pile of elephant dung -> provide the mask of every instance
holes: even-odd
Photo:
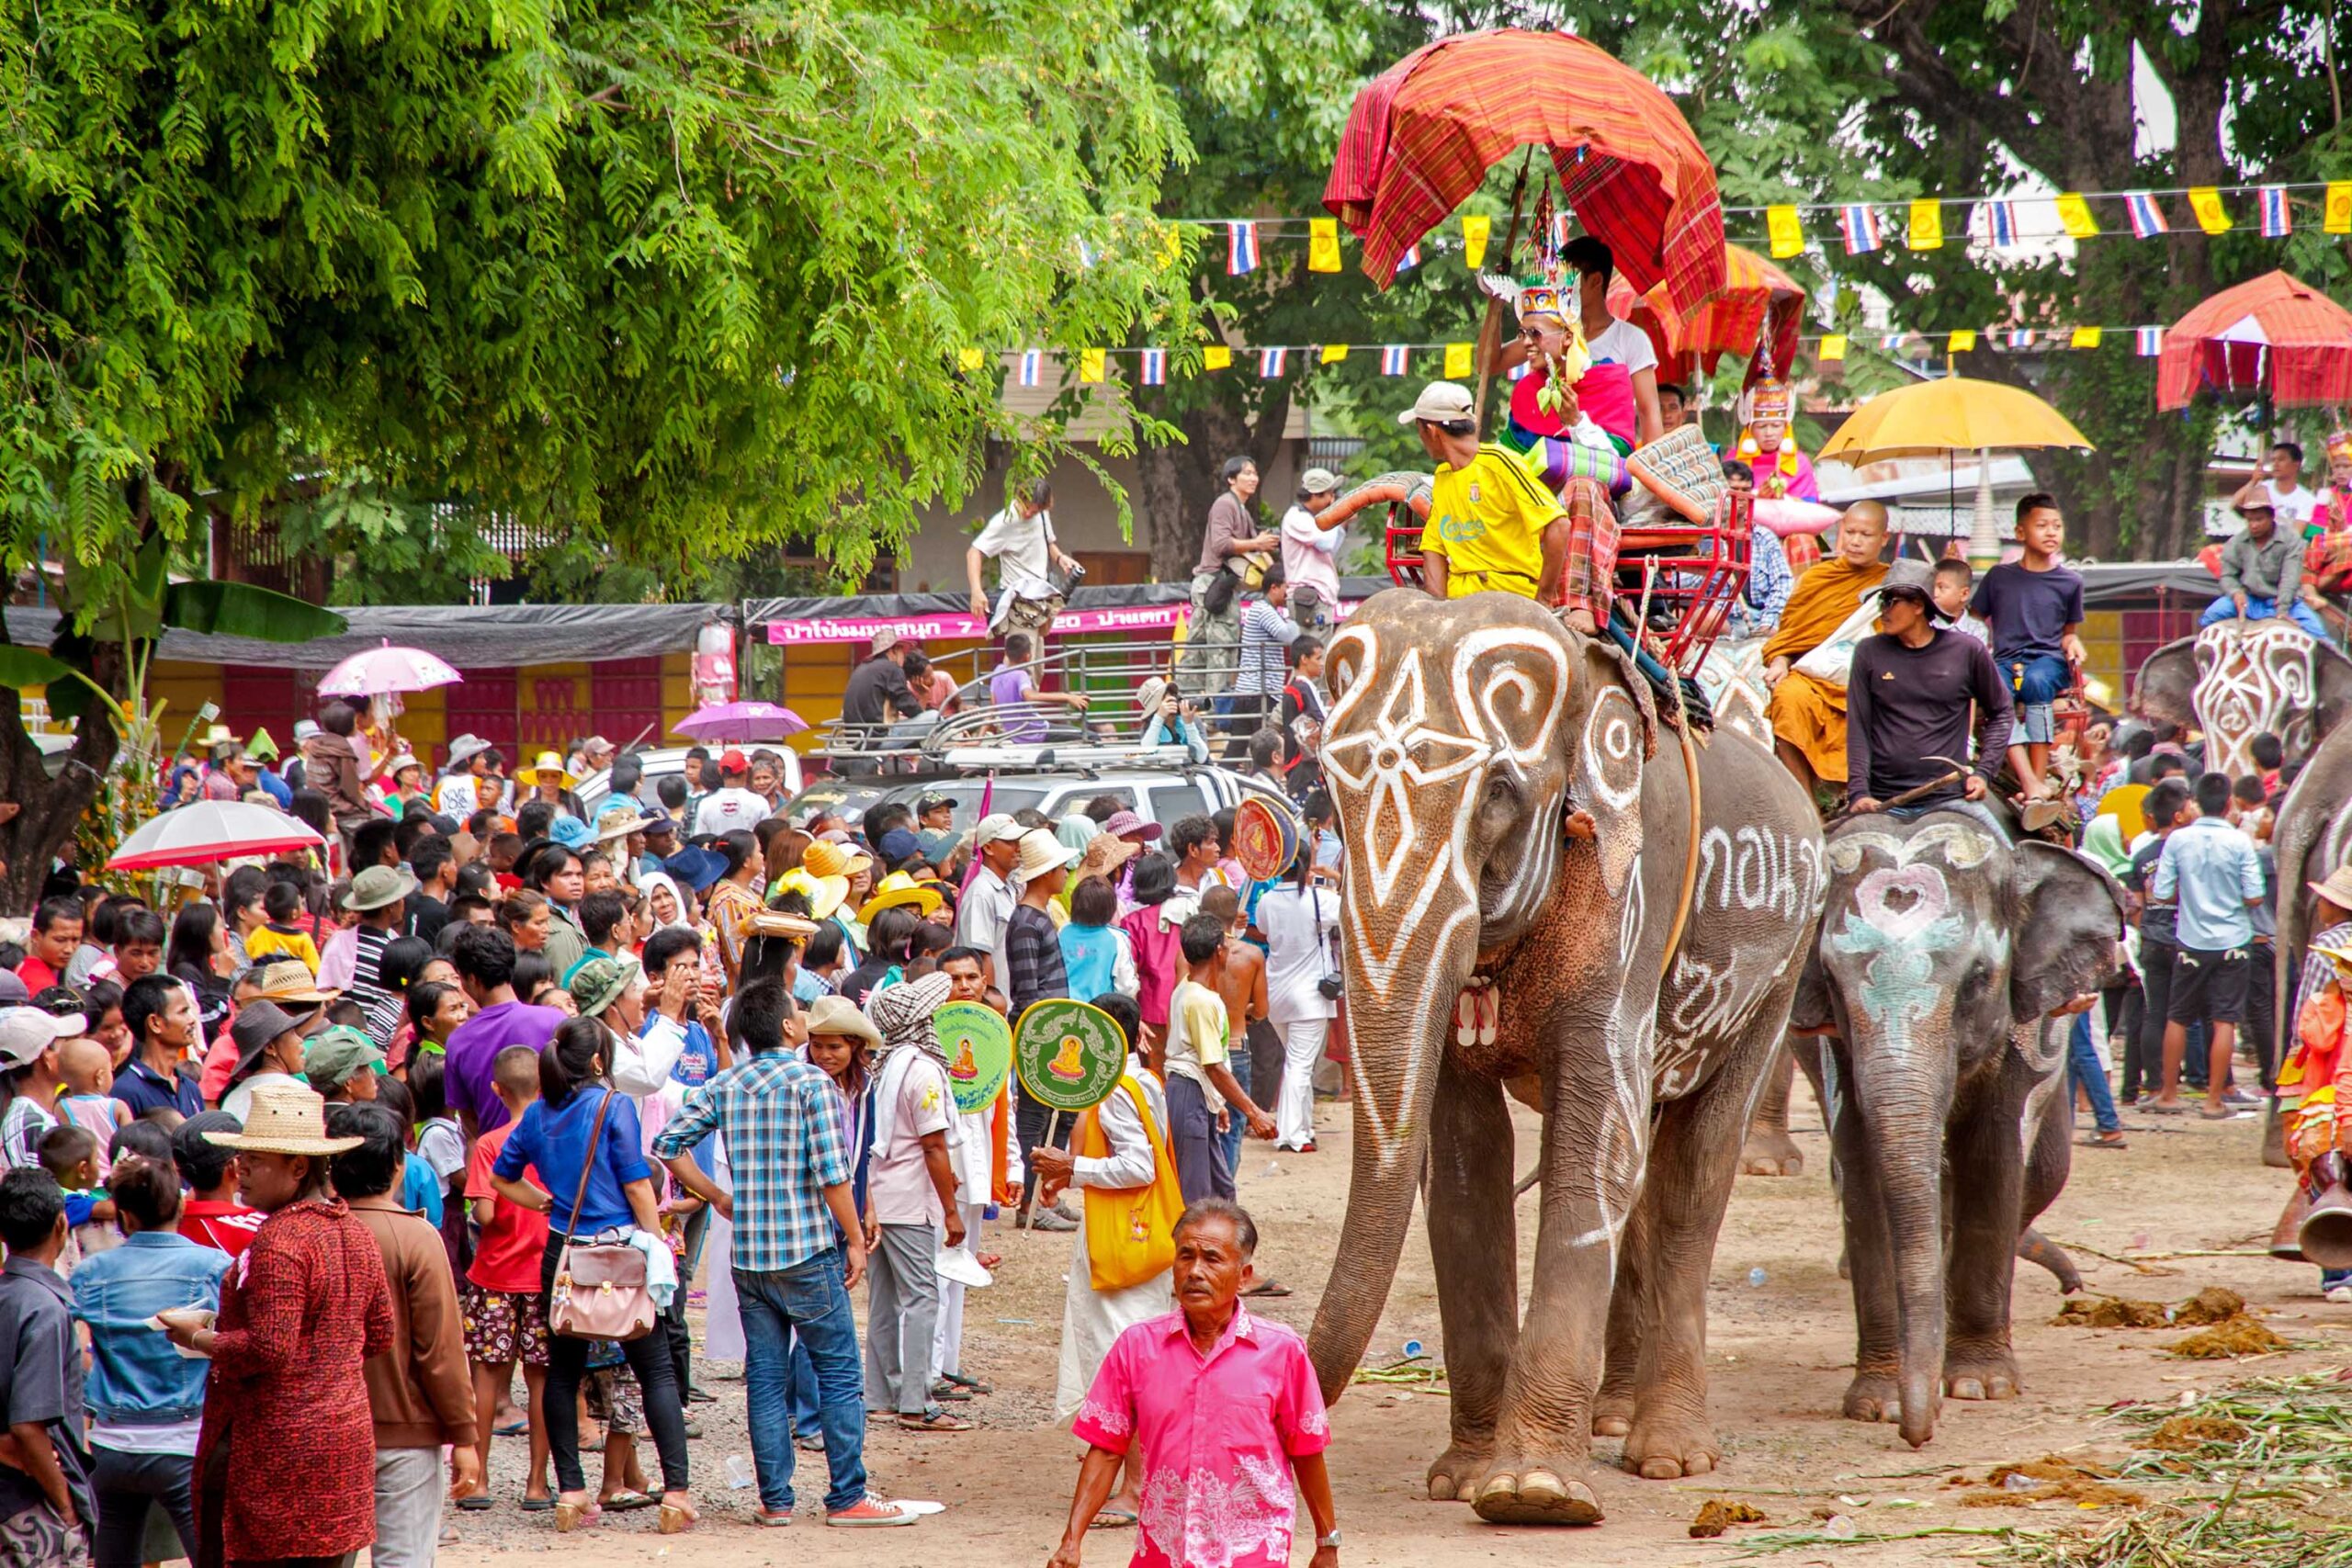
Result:
[[[1995,1467],[1981,1489],[1969,1491],[1959,1499],[1962,1507],[2011,1507],[2060,1500],[2071,1502],[2080,1507],[2138,1506],[2146,1501],[2143,1494],[2110,1483],[2118,1473],[2114,1469],[2088,1461],[2068,1460],[2047,1454],[2040,1460]]]
[[[2069,1296],[2051,1325],[2059,1327],[2124,1328],[2213,1325],[2230,1323],[2245,1314],[2245,1302],[2237,1292],[2220,1287],[2208,1287],[2188,1299],[2170,1306],[2155,1302],[2115,1296]]]
[[[2170,1417],[2158,1426],[2144,1441],[2144,1447],[2165,1452],[2190,1452],[2211,1445],[2234,1446],[2248,1437],[2250,1429],[2244,1422],[2222,1416],[2185,1415]]]
[[[1745,1503],[1709,1498],[1702,1506],[1689,1528],[1689,1536],[1693,1539],[1708,1539],[1723,1536],[1733,1525],[1765,1522],[1768,1517],[1763,1511]]]
[[[2186,1359],[2216,1359],[2270,1353],[2290,1348],[2289,1341],[2251,1315],[2241,1312],[2188,1336],[2167,1348],[2168,1354]]]

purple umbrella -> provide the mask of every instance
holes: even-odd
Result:
[[[809,728],[807,722],[787,708],[760,701],[740,701],[703,707],[673,727],[673,733],[700,741],[735,743],[781,740]]]

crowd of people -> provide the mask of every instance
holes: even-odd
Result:
[[[1182,1258],[1197,1255],[1226,1314],[1194,1355],[1239,1358],[1285,1389],[1274,1449],[1306,1460],[1321,1443],[1302,1351],[1234,1309],[1236,1294],[1289,1292],[1246,1271],[1255,1229],[1232,1203],[1244,1136],[1315,1150],[1315,1090],[1336,1010],[1337,841],[1328,800],[1308,799],[1298,862],[1282,877],[1252,879],[1231,855],[1232,813],[1148,822],[1114,792],[1062,818],[995,812],[959,830],[953,799],[784,815],[777,759],[728,750],[649,789],[632,760],[595,737],[506,775],[497,750],[461,737],[430,777],[382,724],[334,702],[288,764],[230,740],[174,784],[179,800],[264,795],[322,825],[322,850],[213,868],[166,909],[58,867],[19,944],[0,944],[0,1227],[17,1307],[56,1331],[18,1339],[12,1409],[45,1412],[49,1454],[0,1443],[0,1528],[108,1564],[151,1561],[159,1527],[199,1561],[324,1560],[368,1545],[379,1563],[429,1562],[455,1510],[514,1506],[576,1531],[612,1510],[656,1509],[664,1532],[695,1527],[699,1357],[741,1361],[761,1524],[791,1520],[797,1453],[822,1453],[829,1525],[906,1526],[918,1517],[872,1492],[862,1457],[870,1419],[924,1434],[963,1434],[988,1387],[962,1360],[965,1283],[936,1267],[944,1248],[992,1267],[989,1223],[1072,1235],[1059,1403],[1107,1450],[1106,1399],[1141,1397],[1131,1371],[1103,1372],[1125,1329],[1198,1317]],[[1131,1054],[1109,1101],[1075,1121],[1052,1117],[1015,1081],[978,1111],[958,1108],[934,1019],[951,1000],[1020,1013],[1049,998],[1093,1001],[1124,1030]],[[1142,1452],[1081,1524],[1197,1529]],[[244,1455],[306,1461],[302,1497],[236,1484]],[[523,1482],[510,1495],[488,1481],[496,1439],[523,1440]],[[594,818],[580,813],[579,781],[611,770]],[[689,1335],[686,1302],[708,1281],[704,1343]],[[1203,725],[1182,703],[1164,723]]]

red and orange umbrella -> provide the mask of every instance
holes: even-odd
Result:
[[[2244,392],[2268,387],[2274,403],[2299,406],[2352,403],[2352,313],[2324,294],[2278,270],[2216,294],[2192,310],[2165,333],[2159,355],[2157,396],[2161,411],[2185,407],[2199,389]]]
[[[1611,246],[1616,268],[1639,291],[1661,285],[1678,314],[1694,310],[1724,284],[1724,225],[1713,165],[1673,100],[1646,78],[1585,39],[1563,33],[1510,29],[1451,36],[1415,51],[1359,92],[1327,187],[1324,205],[1363,240],[1364,271],[1385,288],[1401,256],[1476,189],[1489,167],[1521,145],[1547,146],[1568,203],[1586,230]]]
[[[1611,315],[1638,326],[1650,338],[1662,363],[1677,364],[1685,356],[1700,356],[1706,373],[1712,374],[1724,353],[1749,356],[1764,347],[1770,374],[1786,378],[1798,343],[1806,290],[1772,262],[1741,246],[1725,244],[1725,284],[1693,309],[1678,314],[1669,309],[1662,284],[1641,295],[1622,274],[1612,279],[1607,301]]]

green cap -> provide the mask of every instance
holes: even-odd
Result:
[[[366,1068],[379,1067],[386,1060],[385,1055],[363,1031],[348,1025],[335,1025],[322,1032],[306,1048],[303,1060],[303,1076],[312,1088],[323,1093],[340,1086]]]
[[[588,959],[573,971],[567,988],[579,1013],[584,1017],[599,1016],[619,998],[642,970],[636,959],[618,960],[600,956]]]

